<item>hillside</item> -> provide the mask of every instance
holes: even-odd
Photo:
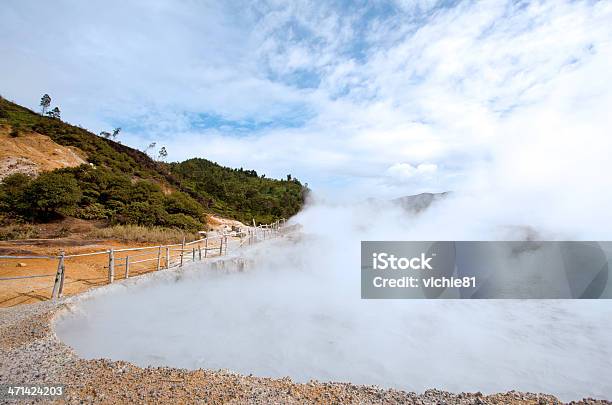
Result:
[[[56,143],[47,136],[31,132],[22,131],[19,136],[15,137],[11,136],[12,129],[7,125],[0,128],[0,143],[2,146],[0,149],[0,181],[9,175],[15,173],[23,173],[31,175],[36,175],[41,172],[67,167],[74,167],[86,163],[82,156],[70,147],[66,147]]]
[[[166,163],[154,160],[144,153],[109,139],[98,136],[80,127],[68,124],[56,118],[45,117],[0,97],[0,181],[0,213],[3,221],[47,222],[62,217],[101,221],[108,224],[128,224],[198,230],[203,229],[207,214],[215,214],[247,222],[269,222],[296,214],[303,204],[305,189],[297,179],[274,180],[257,175],[254,171],[227,168],[201,158],[175,163]]]
[[[207,203],[207,207],[225,216],[236,217],[248,221],[252,218],[259,218],[262,223],[270,223],[279,218],[287,218],[298,212],[302,205],[304,189],[296,179],[279,181],[268,179],[260,176],[254,171],[239,169],[229,169],[204,159],[196,158],[179,163],[170,164],[170,172],[177,177],[184,190],[190,194],[204,198]],[[240,213],[235,216],[235,212]]]

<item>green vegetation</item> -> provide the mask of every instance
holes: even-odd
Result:
[[[233,217],[248,222],[253,218],[260,223],[270,223],[279,218],[287,218],[298,212],[303,203],[305,188],[297,179],[273,180],[258,176],[257,172],[240,169],[229,169],[204,159],[195,158],[179,163],[170,164],[170,170],[180,181],[186,191],[198,199],[208,208],[225,216]]]
[[[81,190],[75,178],[66,174],[55,172],[41,173],[36,179],[29,182],[25,181],[21,183],[23,187],[22,199],[15,201],[23,206],[29,214],[36,218],[46,219],[54,216],[58,214],[63,210],[70,212],[82,198]]]
[[[184,193],[177,191],[167,196],[161,190],[160,186],[154,182],[147,180],[132,181],[129,177],[102,167],[92,167],[87,164],[74,168],[61,169],[40,174],[36,179],[18,173],[6,177],[0,187],[0,208],[2,212],[14,214],[18,218],[43,222],[63,216],[69,216],[85,219],[106,219],[111,224],[128,224],[148,226],[164,226],[192,231],[203,230],[205,221],[204,212],[200,204]]]
[[[191,232],[203,229],[207,212],[214,213],[248,222],[254,218],[258,223],[268,223],[283,217],[287,218],[297,213],[303,204],[306,188],[297,180],[288,175],[286,180],[267,179],[253,171],[226,168],[204,159],[191,159],[181,163],[166,163],[151,159],[147,154],[113,141],[110,137],[98,136],[84,129],[63,122],[57,117],[43,116],[0,97],[0,125],[10,125],[12,137],[30,131],[46,135],[61,145],[75,147],[85,152],[89,163],[75,168],[61,169],[39,175],[35,180],[19,173],[9,176],[0,184],[0,213],[18,220],[38,221],[43,222],[59,217],[68,216],[90,220],[105,220],[110,225],[158,226],[185,230]]]

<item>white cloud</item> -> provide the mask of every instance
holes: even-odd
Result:
[[[401,181],[409,180],[417,176],[429,176],[435,173],[438,168],[436,164],[428,163],[422,163],[417,166],[416,167],[408,163],[396,163],[387,169],[387,174],[394,179]]]
[[[253,168],[272,176],[296,175],[317,190],[342,197],[395,196],[417,192],[483,188],[523,182],[543,191],[561,175],[581,188],[587,187],[577,174],[607,162],[592,158],[610,147],[608,113],[612,88],[610,42],[612,35],[612,5],[608,2],[572,1],[544,1],[528,3],[504,1],[464,2],[449,8],[432,1],[373,4],[370,9],[347,9],[321,2],[192,3],[179,5],[162,1],[141,3],[110,3],[102,10],[92,5],[61,2],[46,6],[30,1],[6,2],[0,21],[0,46],[5,62],[0,65],[0,90],[4,96],[34,107],[43,91],[51,93],[66,119],[98,131],[114,125],[124,126],[124,143],[143,146],[154,140],[168,147],[171,159],[201,156],[232,166]],[[193,127],[189,116],[202,113],[246,124],[245,130],[225,124],[208,128]],[[389,169],[396,164],[409,164],[416,169],[411,181],[389,182]],[[438,169],[424,182],[417,182],[420,164],[436,163]],[[557,145],[555,155],[546,156],[551,145]],[[562,162],[573,162],[569,174]],[[557,143],[556,134],[563,134],[563,142]],[[411,172],[405,165],[402,177]],[[590,146],[579,153],[581,144]]]

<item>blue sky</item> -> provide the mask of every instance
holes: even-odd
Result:
[[[327,197],[384,197],[471,187],[478,183],[487,167],[505,161],[507,152],[499,147],[510,139],[535,139],[550,130],[534,133],[530,119],[547,114],[550,123],[573,119],[562,126],[578,130],[588,122],[601,122],[597,129],[608,129],[608,122],[599,109],[610,101],[610,39],[612,35],[612,3],[591,1],[461,1],[409,0],[361,2],[269,1],[244,2],[166,1],[96,2],[11,0],[4,2],[0,16],[0,95],[35,109],[42,93],[49,93],[67,121],[98,132],[120,125],[122,142],[142,149],[151,142],[168,147],[170,161],[201,156],[229,166],[251,168],[272,177],[283,177],[290,172]],[[550,138],[534,143],[546,145]]]

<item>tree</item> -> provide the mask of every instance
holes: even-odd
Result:
[[[42,108],[42,115],[45,115],[46,113],[47,108],[49,107],[51,102],[51,98],[48,94],[44,94],[41,99],[40,104],[40,105]]]
[[[171,194],[165,197],[164,206],[165,210],[170,214],[177,214],[181,213],[196,218],[201,218],[203,212],[200,204],[188,195],[178,191],[176,191]]]
[[[14,173],[4,178],[4,179],[0,185],[0,210],[13,215],[23,213],[27,208],[27,204],[24,203],[24,195],[32,179],[28,176],[22,173]]]
[[[121,130],[122,129],[118,127],[113,130],[112,133],[107,131],[102,131],[99,133],[99,137],[100,136],[110,140],[111,136],[114,140],[116,138]]]
[[[136,201],[127,205],[121,210],[116,218],[117,222],[125,224],[129,224],[147,226],[153,226],[163,224],[168,215],[164,210],[161,204],[152,203],[148,201]]]
[[[168,153],[164,145],[160,150],[158,156],[159,160],[163,160],[162,161],[166,159],[168,155]]]
[[[24,200],[28,205],[33,215],[45,218],[51,217],[54,214],[74,208],[81,199],[82,194],[77,182],[73,175],[66,173],[47,172],[41,174],[34,180],[30,184],[24,192]]]
[[[150,143],[144,151],[145,154],[148,154],[148,151],[151,149],[155,148],[156,144],[156,142],[151,142],[153,143]]]
[[[60,109],[56,106],[51,111],[47,112],[47,115],[52,118],[59,119],[61,114]]]

